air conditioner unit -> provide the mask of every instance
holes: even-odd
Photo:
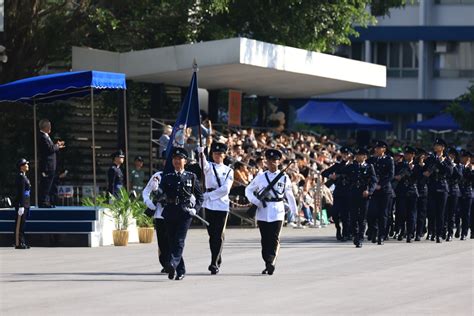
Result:
[[[448,42],[436,42],[435,49],[435,53],[447,53],[448,51]]]

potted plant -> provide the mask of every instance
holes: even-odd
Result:
[[[129,233],[127,229],[133,214],[134,204],[138,201],[132,201],[128,192],[123,188],[121,188],[117,196],[109,195],[111,194],[97,196],[95,204],[91,198],[84,199],[83,204],[87,206],[99,206],[105,208],[104,213],[107,216],[111,217],[114,221],[115,229],[113,232],[113,241],[115,246],[128,246],[128,237]]]
[[[138,237],[140,243],[151,243],[153,240],[154,231],[154,227],[153,218],[148,216],[144,212],[146,208],[145,203],[139,200],[134,200],[132,206],[133,212],[133,216],[136,220],[138,229]]]

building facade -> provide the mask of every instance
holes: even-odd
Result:
[[[319,98],[341,100],[357,111],[378,119],[390,121],[394,124],[394,132],[385,132],[385,136],[393,135],[399,139],[412,138],[413,134],[406,130],[407,124],[429,118],[441,112],[453,99],[466,92],[474,79],[474,0],[420,0],[401,9],[390,10],[390,16],[378,19],[377,25],[366,29],[359,28],[360,37],[353,39],[351,46],[341,47],[337,54],[349,58],[385,65],[387,69],[387,88],[374,88],[356,91],[325,95]]]

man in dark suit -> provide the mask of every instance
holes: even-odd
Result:
[[[44,119],[39,122],[40,133],[38,139],[39,163],[40,181],[39,192],[39,207],[47,207],[45,208],[55,207],[51,203],[50,199],[52,186],[56,170],[56,153],[61,149],[65,147],[64,141],[58,141],[54,144],[49,135],[51,132],[51,121]]]
[[[179,147],[174,147],[171,152],[174,171],[164,174],[160,183],[160,189],[166,197],[162,214],[163,215],[169,242],[170,254],[170,260],[167,269],[169,279],[182,280],[186,271],[183,256],[186,234],[191,224],[192,218],[200,209],[203,202],[203,196],[201,188],[195,174],[184,170],[186,161],[188,157],[186,150]]]

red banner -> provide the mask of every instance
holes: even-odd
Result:
[[[229,90],[228,95],[228,115],[229,113],[228,124],[230,126],[240,126],[241,124],[241,118],[242,96],[242,92],[237,90]]]

